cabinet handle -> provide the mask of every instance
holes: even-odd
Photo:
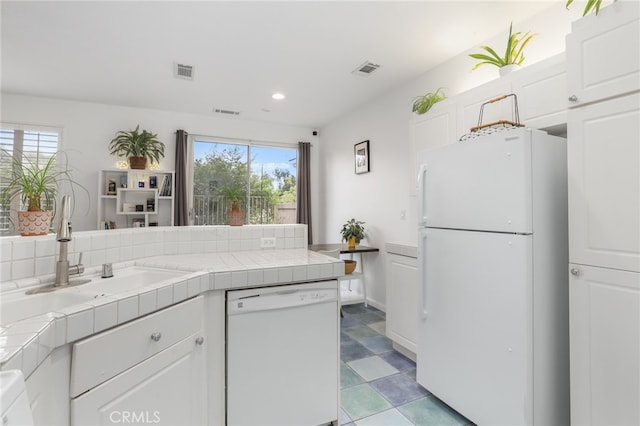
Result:
[[[204,341],[204,337],[200,336],[201,337],[197,337],[195,341],[196,345],[203,345]]]
[[[151,334],[151,340],[155,341],[156,342],[160,341],[160,340],[162,336],[160,332],[156,332]]]
[[[578,268],[571,268],[570,271],[571,274],[575,276],[579,276],[580,274],[580,269]]]
[[[577,102],[578,100],[577,96],[576,95],[572,95],[567,99],[571,102]]]

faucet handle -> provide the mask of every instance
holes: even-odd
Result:
[[[82,265],[82,263],[83,253],[81,252],[80,251],[78,261],[78,265]]]

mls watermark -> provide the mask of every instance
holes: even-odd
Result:
[[[111,423],[118,424],[158,424],[161,420],[159,411],[128,411],[124,410],[122,411],[112,411],[109,415],[109,419]]]

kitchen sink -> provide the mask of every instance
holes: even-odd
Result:
[[[52,292],[26,295],[24,290],[2,293],[0,317],[0,323],[5,324],[58,310],[67,307],[83,303],[104,296],[97,292],[82,292],[75,288],[63,289]]]
[[[71,287],[61,288],[46,292],[31,294],[25,294],[24,289],[2,293],[0,309],[0,324],[6,324],[83,303],[102,297],[116,295],[127,291],[139,289],[146,286],[187,275],[190,272],[136,266],[113,271],[115,276],[108,278],[103,278],[99,275],[74,276],[71,281],[78,279],[89,279],[87,283]]]
[[[113,294],[121,293],[126,291],[138,289],[150,285],[187,275],[190,272],[136,266],[114,271],[114,276],[109,278],[102,278],[99,276],[92,278],[90,282],[81,286],[88,290]]]

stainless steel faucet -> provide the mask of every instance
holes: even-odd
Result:
[[[57,241],[60,243],[59,254],[59,258],[56,267],[56,276],[54,286],[58,287],[69,285],[69,275],[76,275],[84,272],[84,267],[82,264],[82,253],[80,253],[77,265],[70,266],[68,260],[68,250],[67,243],[72,239],[71,235],[72,231],[70,219],[71,213],[71,196],[67,194],[62,197],[61,204],[61,217],[56,237]]]

